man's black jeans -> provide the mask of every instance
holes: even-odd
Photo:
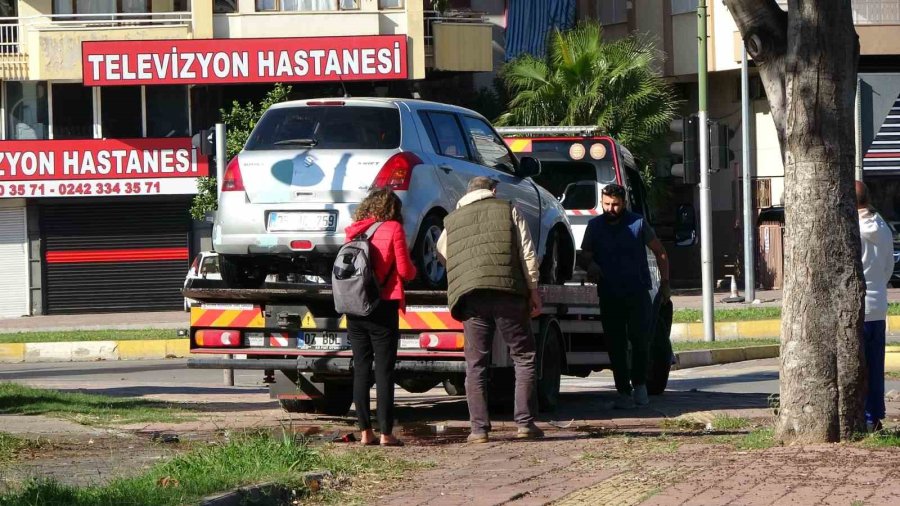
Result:
[[[653,328],[653,307],[648,291],[641,291],[636,293],[624,295],[600,293],[601,319],[604,333],[608,336],[610,344],[610,359],[612,364],[616,388],[620,394],[630,394],[633,386],[646,384],[649,358],[650,333]],[[631,359],[629,362],[628,349],[629,341],[631,345]]]

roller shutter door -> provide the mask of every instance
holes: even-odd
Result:
[[[189,239],[190,221],[187,202],[118,203],[52,205],[42,206],[40,225],[42,233],[45,265],[45,311],[52,314],[64,313],[180,309],[184,303],[180,293],[189,265]]]
[[[0,288],[0,317],[15,317],[29,314],[28,301],[28,264],[27,260],[25,208],[0,208]]]

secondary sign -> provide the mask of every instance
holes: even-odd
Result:
[[[72,140],[62,141],[7,141],[0,144],[0,198],[170,194],[194,194],[197,190],[195,178],[208,175],[208,160],[192,147],[191,138],[163,138],[159,139]]]
[[[121,41],[85,41],[82,45],[83,83],[87,86],[176,84],[226,84],[272,82],[296,82],[406,79],[408,75],[406,35],[379,35],[375,36],[244,39],[200,39]]]

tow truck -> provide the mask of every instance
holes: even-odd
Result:
[[[271,394],[287,412],[346,415],[352,403],[352,357],[346,331],[346,317],[335,312],[331,290],[328,284],[268,282],[260,289],[227,289],[199,278],[185,285],[184,296],[199,301],[190,314],[190,368],[260,370]],[[612,138],[594,134],[592,126],[497,129],[514,152],[527,153],[540,159],[545,169],[536,181],[559,197],[567,211],[579,245],[588,219],[600,214],[599,197],[602,186],[615,181],[627,188],[629,209],[644,215],[647,211],[644,188],[629,152]],[[564,285],[543,285],[538,288],[543,302],[543,313],[531,321],[537,344],[537,387],[540,410],[553,411],[559,404],[562,375],[582,377],[610,367],[609,337],[603,333],[596,287],[584,281],[583,272],[580,280]],[[406,291],[407,309],[399,315],[401,335],[396,365],[396,384],[412,393],[424,393],[441,384],[450,396],[465,395],[464,335],[461,322],[454,320],[447,309],[446,291]],[[650,251],[654,319],[647,386],[651,396],[664,392],[672,362],[671,331],[672,305],[659,300],[659,274]],[[503,409],[512,403],[513,364],[502,338],[493,340],[488,398],[495,409]]]

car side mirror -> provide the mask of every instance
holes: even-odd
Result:
[[[675,229],[675,243],[677,247],[689,247],[697,244],[696,221],[696,217],[694,207],[689,204],[683,204],[677,207]]]
[[[520,159],[519,167],[517,173],[518,176],[524,178],[538,176],[541,172],[541,162],[535,158],[526,156]]]

